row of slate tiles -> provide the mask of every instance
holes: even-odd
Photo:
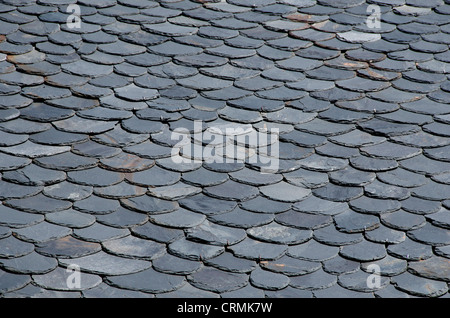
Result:
[[[232,117],[232,119],[239,119],[242,117],[240,116],[236,116],[236,114],[231,114],[231,115],[236,117]],[[291,142],[293,140],[297,140],[298,136],[294,136],[294,138],[290,138]],[[316,164],[317,166],[317,162],[315,159],[314,162],[310,163],[313,165]],[[321,167],[318,169],[328,169],[329,167],[329,166],[325,168]],[[198,89],[204,89],[204,87],[195,87]],[[218,192],[222,195],[223,195],[223,191],[221,190]],[[326,194],[325,197],[330,198]],[[220,84],[223,84],[223,82],[220,82]],[[135,96],[135,94],[131,94],[134,96]],[[197,65],[194,66],[198,66],[198,63]],[[369,168],[372,169],[372,168],[373,167]],[[327,191],[326,191],[327,193],[329,192]],[[211,194],[211,192],[208,193]],[[273,9],[272,7],[271,10]],[[44,96],[47,97],[49,96]],[[238,117],[240,118],[235,118]],[[362,118],[357,118],[360,119]],[[241,115],[240,113],[239,115]],[[352,137],[351,135],[350,137]],[[370,164],[372,164],[371,162]],[[232,185],[234,185],[233,183]],[[351,193],[350,195],[352,195]],[[409,154],[408,155],[409,157]],[[229,185],[228,186],[229,188]],[[257,283],[256,284],[257,286]]]

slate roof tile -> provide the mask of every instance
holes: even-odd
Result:
[[[0,200],[0,230],[2,275],[0,297],[370,297],[447,297],[448,217],[449,200],[448,115],[449,90],[447,76],[450,64],[446,38],[449,9],[439,1],[373,0],[381,9],[381,28],[372,29],[365,22],[368,14],[366,1],[263,0],[257,3],[246,0],[201,3],[192,0],[161,2],[121,0],[80,1],[81,28],[68,28],[66,8],[72,1],[7,0],[0,8]],[[176,128],[187,128],[198,151],[208,144],[198,137],[195,120],[208,123],[201,130],[238,124],[262,133],[277,127],[278,145],[230,139],[240,152],[230,155],[217,139],[216,159],[233,157],[233,162],[210,162],[183,148],[175,156],[171,149],[179,143],[170,137]],[[65,284],[65,268],[76,261],[87,278],[78,290],[70,292]],[[380,266],[382,277],[380,288],[369,288],[366,283],[372,262]],[[277,150],[278,168],[268,172],[262,162],[253,162],[251,155],[268,160]],[[194,159],[182,166],[173,160],[182,157]]]

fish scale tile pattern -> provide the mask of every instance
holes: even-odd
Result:
[[[319,0],[89,0],[0,0],[0,298],[33,297],[332,297],[449,297],[450,270],[450,1],[446,0],[351,0],[341,1]],[[270,131],[276,142],[224,136],[221,128],[239,128],[235,135]],[[276,168],[266,172],[264,164],[251,158],[279,159]],[[75,264],[81,271],[81,284],[68,284]],[[228,153],[230,143],[237,152]]]

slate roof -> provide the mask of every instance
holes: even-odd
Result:
[[[191,0],[0,0],[0,297],[449,297],[450,272],[450,0],[229,0],[225,1]],[[175,143],[170,134],[179,127],[195,131],[195,120],[202,120],[203,128],[234,124],[263,132],[265,128],[279,128],[279,169],[274,173],[260,173],[261,166],[246,160],[223,164],[198,160],[179,165],[170,158]],[[81,10],[81,28],[69,28],[67,6],[76,2]],[[67,280],[72,263],[81,267],[81,285],[69,290]],[[371,287],[366,283],[375,263],[381,271],[380,285]],[[379,28],[371,28],[375,10],[379,6],[381,21]]]

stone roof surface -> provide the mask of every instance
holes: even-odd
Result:
[[[449,297],[450,271],[450,0],[225,0],[0,0],[0,297],[330,297]],[[264,144],[248,138],[239,143],[229,137],[208,143],[201,131],[222,137],[220,127],[240,128],[243,134],[270,132],[272,138]],[[276,169],[266,172],[262,163],[251,158],[265,156],[277,161]],[[213,148],[217,157],[230,161],[209,160],[202,155]],[[180,142],[182,136],[195,143],[193,153]],[[225,149],[230,143],[238,151],[231,156]],[[71,280],[79,268],[81,281]]]

